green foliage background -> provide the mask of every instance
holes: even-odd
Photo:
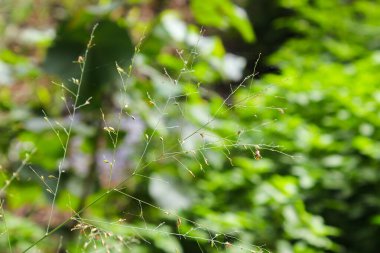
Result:
[[[105,123],[116,126],[119,111],[124,110],[111,183],[115,185],[127,177],[120,190],[109,193],[33,248],[31,252],[55,252],[58,248],[73,252],[176,252],[310,252],[378,252],[380,230],[380,132],[380,71],[380,2],[366,0],[346,1],[266,0],[240,1],[192,0],[184,4],[179,1],[38,1],[4,1],[1,11],[0,30],[3,35],[0,51],[0,144],[2,227],[0,248],[19,253],[44,236],[53,195],[45,188],[54,189],[58,166],[63,154],[59,140],[44,119],[44,113],[66,127],[69,122],[61,88],[50,83],[64,83],[72,90],[77,86],[69,81],[81,74],[75,61],[84,53],[93,24],[99,23],[87,63],[81,97],[82,103],[92,96],[91,105],[81,108],[75,124],[52,222],[53,229],[107,191],[109,175],[107,162],[112,152],[112,133],[104,132]],[[115,63],[125,71],[126,93],[122,91]],[[124,94],[129,108],[121,109],[121,98]]]

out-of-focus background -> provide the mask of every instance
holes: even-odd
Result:
[[[133,0],[126,1],[93,0],[0,0],[0,165],[1,223],[0,244],[1,252],[21,252],[31,246],[30,252],[273,252],[285,253],[344,252],[379,252],[380,240],[380,1],[376,0]],[[96,23],[92,44],[88,44],[91,32]]]

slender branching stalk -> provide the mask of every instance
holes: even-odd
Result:
[[[122,86],[120,90],[123,95],[121,104],[117,119],[116,129],[107,125],[103,111],[101,109],[102,118],[104,122],[105,126],[104,128],[107,132],[112,142],[113,148],[111,162],[108,162],[110,169],[108,183],[108,188],[111,188],[111,184],[113,172],[113,169],[116,163],[116,155],[117,147],[119,139],[120,130],[123,113],[128,108],[127,99],[127,95],[128,81],[131,77],[136,57],[140,51],[141,46],[145,36],[143,35],[135,47],[134,53],[127,71],[126,71],[115,62],[115,66],[119,76]],[[130,115],[133,119],[134,117]]]
[[[0,190],[0,196],[2,196],[4,194],[6,190],[10,185],[20,174],[20,173],[22,170],[28,163],[31,157],[36,151],[35,147],[33,150],[25,155],[25,157],[20,165],[16,170],[16,171],[12,173],[12,175],[10,179],[6,180],[5,184]]]
[[[69,110],[70,118],[70,124],[68,128],[69,129],[65,129],[66,137],[66,141],[63,145],[63,141],[61,140],[59,132],[52,125],[45,113],[45,120],[47,120],[49,124],[58,137],[63,147],[63,156],[59,164],[58,169],[57,183],[53,192],[53,198],[52,202],[46,230],[46,235],[48,235],[50,228],[52,219],[54,212],[55,203],[59,189],[62,173],[64,172],[63,168],[66,158],[71,136],[77,110],[85,105],[89,104],[90,97],[84,104],[78,105],[85,73],[85,69],[88,55],[90,50],[93,46],[94,33],[96,29],[98,24],[93,27],[90,37],[89,41],[86,48],[84,56],[80,56],[78,59],[78,63],[80,67],[81,72],[79,80],[74,78],[72,79],[73,83],[77,85],[77,89],[74,96],[75,100],[71,110]],[[64,89],[68,91],[68,88]]]
[[[8,229],[7,222],[6,223],[6,218],[3,206],[4,204],[4,200],[1,200],[0,205],[0,219],[2,219],[4,224],[5,232],[7,236],[8,248],[10,253],[12,253],[13,252],[12,247],[10,236]]]

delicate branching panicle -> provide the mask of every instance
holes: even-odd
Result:
[[[245,152],[257,160],[265,158],[264,151],[274,151],[282,153],[278,146],[251,142],[251,133],[258,131],[268,123],[260,124],[253,128],[248,128],[240,125],[234,130],[225,132],[218,131],[218,126],[227,113],[234,114],[235,110],[245,110],[261,94],[251,91],[252,80],[256,74],[256,68],[236,86],[231,91],[225,98],[221,99],[196,81],[193,76],[193,67],[199,56],[197,48],[204,31],[201,30],[198,41],[189,51],[177,50],[176,54],[182,63],[182,67],[176,75],[164,68],[159,72],[144,67],[135,69],[137,74],[153,73],[162,82],[151,85],[165,85],[169,92],[165,96],[151,90],[160,88],[149,87],[138,92],[144,103],[134,101],[130,89],[134,83],[135,64],[141,64],[139,56],[143,38],[137,44],[130,64],[125,70],[120,63],[115,62],[115,70],[120,82],[119,90],[121,97],[118,102],[118,109],[115,120],[110,120],[105,109],[100,108],[101,126],[100,130],[109,141],[112,152],[108,155],[103,155],[103,165],[107,166],[107,190],[73,212],[72,216],[54,228],[50,229],[60,183],[76,113],[81,108],[91,103],[91,97],[87,98],[84,103],[78,104],[88,53],[93,46],[95,25],[84,55],[75,60],[81,70],[80,79],[72,78],[75,90],[70,89],[63,84],[56,83],[68,97],[73,98],[73,104],[69,104],[70,99],[62,97],[70,117],[70,123],[68,127],[56,121],[50,120],[44,111],[45,119],[59,140],[63,151],[63,156],[59,164],[55,187],[50,187],[45,178],[41,176],[30,166],[31,171],[37,176],[46,189],[53,197],[46,234],[23,252],[28,251],[40,242],[70,222],[76,222],[71,231],[79,231],[81,235],[81,243],[83,251],[92,248],[92,250],[103,249],[107,252],[124,248],[130,248],[133,244],[142,243],[152,244],[152,234],[176,237],[180,239],[195,241],[202,253],[204,245],[218,250],[235,248],[243,252],[264,252],[263,248],[241,241],[238,231],[220,233],[203,224],[189,219],[177,212],[143,200],[128,192],[128,184],[137,178],[170,186],[172,182],[153,173],[144,173],[151,167],[175,165],[178,174],[190,181],[195,182],[207,173],[207,168],[216,165],[211,154],[217,152],[227,167],[234,168],[236,154]],[[118,150],[123,143],[121,139],[124,133],[124,125],[127,120],[142,121],[144,116],[139,107],[146,107],[153,117],[146,120],[139,142],[135,150],[140,150],[138,157],[131,165],[124,177],[114,181],[114,176],[117,167],[127,166],[117,159]],[[115,195],[129,203],[133,203],[135,211],[125,210],[125,215],[113,221],[84,217],[84,212],[108,197],[115,197]],[[191,100],[199,100],[208,107],[201,112],[208,115],[200,119],[202,115],[192,118]],[[159,212],[164,218],[154,226],[147,215],[152,211]],[[248,96],[235,98],[238,93],[249,85]],[[189,204],[185,201],[181,205],[185,207]],[[128,223],[131,218],[137,223]],[[218,97],[215,101],[211,105],[213,97]]]
[[[97,23],[93,28],[84,56],[79,56],[77,62],[79,65],[81,72],[79,80],[73,77],[71,81],[77,86],[75,91],[73,91],[68,88],[63,84],[58,85],[63,88],[62,89],[68,93],[68,95],[74,96],[74,102],[70,107],[67,103],[67,100],[63,97],[66,107],[70,116],[70,123],[68,128],[65,127],[57,121],[55,122],[56,126],[52,124],[45,112],[43,112],[46,120],[56,135],[60,142],[62,146],[63,152],[63,156],[59,164],[58,169],[58,177],[57,177],[55,189],[47,188],[47,191],[53,194],[53,200],[51,206],[51,210],[47,227],[46,234],[49,234],[52,218],[54,214],[55,202],[58,192],[62,173],[64,172],[63,165],[66,159],[67,154],[67,150],[69,146],[71,136],[77,110],[86,105],[90,104],[91,97],[86,100],[84,104],[78,104],[81,89],[84,77],[85,68],[88,55],[90,49],[94,46],[93,42],[95,30],[96,31]],[[65,142],[61,137],[59,129],[63,129],[65,135]]]

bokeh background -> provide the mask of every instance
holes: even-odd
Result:
[[[342,252],[378,252],[380,245],[380,1],[376,0],[134,0],[128,1],[2,0],[0,4],[0,145],[1,226],[0,243],[1,252],[21,252],[44,236],[47,226],[59,229],[34,246],[29,252],[271,252],[287,253]],[[75,81],[81,74],[81,63],[92,29],[97,22],[93,44],[86,61],[78,104],[90,102],[77,111],[72,131],[50,225],[48,221],[57,180],[57,170],[64,154],[60,141],[66,141],[65,131],[70,123],[73,97],[61,84],[71,91],[77,88]],[[116,186],[117,190],[106,192]]]

